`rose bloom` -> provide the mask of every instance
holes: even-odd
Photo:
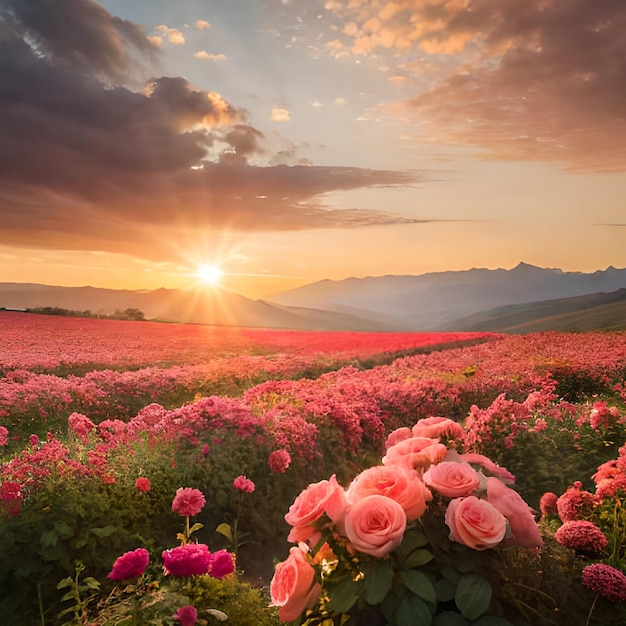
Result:
[[[325,512],[333,522],[340,522],[345,514],[346,502],[346,496],[344,491],[338,483],[335,474],[328,480],[324,480],[310,485],[298,495],[285,516],[285,521],[293,527],[287,539],[292,542],[305,541],[315,535],[317,529],[315,525]]]
[[[211,564],[211,555],[206,544],[199,544],[189,543],[175,548],[163,551],[162,556],[164,564],[164,573],[168,575],[184,577],[188,576],[206,574],[210,572]]]
[[[463,439],[465,433],[463,427],[456,422],[448,418],[435,416],[419,420],[412,428],[412,434],[416,437],[425,437],[432,438],[447,437],[451,439]]]
[[[420,437],[413,437],[404,440],[388,448],[382,460],[383,465],[389,465],[398,463],[407,465],[412,468],[425,468],[440,461],[445,457],[447,450],[446,446],[440,443],[435,439]]]
[[[508,521],[512,537],[505,539],[505,545],[514,545],[528,548],[533,547],[539,547],[543,545],[543,541],[535,520],[533,512],[528,505],[518,493],[504,484],[497,477],[487,477],[487,501],[502,513]]]
[[[450,529],[450,539],[476,550],[484,550],[495,547],[503,540],[507,528],[505,516],[485,500],[480,499],[475,496],[469,496],[462,498],[457,498],[450,501],[445,514],[445,523]]]
[[[243,475],[236,477],[233,482],[233,486],[240,491],[250,493],[254,492],[255,486],[254,482]]]
[[[206,501],[204,495],[200,490],[192,488],[178,488],[172,503],[172,511],[183,516],[193,516],[199,513],[205,505]]]
[[[619,570],[609,565],[601,563],[595,563],[585,567],[582,572],[582,583],[585,587],[606,598],[614,602],[626,602],[626,575]]]
[[[385,449],[387,449],[399,442],[413,437],[413,434],[410,428],[406,427],[400,427],[391,432],[387,437],[385,444]]]
[[[579,520],[572,520],[564,523],[555,533],[555,539],[562,545],[579,553],[591,556],[600,555],[608,545],[608,539],[600,528],[594,522]]]
[[[268,462],[270,467],[271,471],[277,473],[283,473],[287,470],[290,465],[292,460],[290,455],[288,451],[284,449],[280,449],[272,452],[269,456]]]
[[[386,496],[399,503],[402,507],[408,520],[413,520],[419,518],[427,508],[427,503],[432,499],[432,495],[417,472],[401,464],[393,464],[386,466],[377,466],[369,468],[360,473],[352,482],[347,490],[346,495],[349,504],[353,504],[364,497],[376,494]]]
[[[515,477],[505,468],[498,465],[484,455],[473,453],[467,453],[459,455],[460,460],[471,464],[472,465],[479,465],[483,471],[487,474],[498,478],[507,485],[511,485],[515,484]]]
[[[406,515],[401,505],[391,498],[381,495],[370,495],[359,500],[349,508],[345,518],[345,535],[356,550],[377,557],[383,557],[393,550],[401,543],[407,523]]]
[[[149,562],[149,554],[147,550],[143,548],[139,548],[133,551],[126,552],[115,560],[111,571],[106,577],[115,581],[122,581],[134,578],[137,578],[143,574]]]
[[[213,578],[220,579],[234,572],[235,567],[233,557],[231,553],[224,549],[210,554],[210,573]]]
[[[470,495],[480,485],[480,476],[470,464],[461,462],[447,461],[442,462],[431,466],[423,476],[425,483],[442,495],[451,498],[466,496]]]
[[[197,609],[192,605],[186,605],[179,608],[172,617],[173,619],[177,621],[183,626],[194,626],[197,620],[198,614]]]
[[[140,477],[136,480],[135,485],[138,490],[142,492],[149,492],[151,488],[151,484],[149,479],[144,477]]]
[[[292,547],[287,559],[277,565],[270,586],[271,605],[279,607],[278,614],[281,621],[286,622],[295,621],[304,610],[313,606],[318,599],[321,589],[321,585],[315,582],[315,571],[300,548]]]
[[[540,499],[539,507],[542,515],[544,516],[551,515],[558,515],[557,502],[558,498],[556,494],[552,492],[545,492]]]

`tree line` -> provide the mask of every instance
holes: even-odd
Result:
[[[74,310],[57,307],[37,307],[25,309],[25,312],[39,314],[78,317],[83,317],[103,319],[110,319],[132,321],[145,321],[145,315],[139,308],[127,308],[123,310],[117,309],[111,314],[95,313],[90,310]]]

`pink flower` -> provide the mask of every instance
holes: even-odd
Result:
[[[385,449],[387,449],[399,442],[411,438],[413,435],[412,430],[407,427],[400,427],[391,432],[387,437],[385,444]]]
[[[0,426],[0,447],[2,447],[8,445],[8,436],[9,432],[7,428],[3,426]]]
[[[316,524],[325,513],[333,522],[340,522],[345,514],[346,502],[346,496],[344,491],[337,482],[335,474],[328,480],[324,480],[310,485],[298,495],[285,516],[285,521],[293,527],[288,536],[288,540],[294,542],[305,541],[313,536],[317,531]]]
[[[406,515],[401,505],[394,500],[382,495],[370,495],[359,500],[349,508],[345,518],[345,535],[356,550],[380,558],[392,551],[401,543],[407,523]]]
[[[450,529],[450,539],[476,550],[485,550],[497,546],[504,538],[507,528],[505,516],[488,502],[474,496],[452,499],[448,505],[445,516],[445,523]]]
[[[539,547],[543,545],[543,541],[535,520],[533,512],[520,495],[497,478],[493,477],[487,477],[487,501],[502,513],[508,521],[512,536],[505,540],[505,545],[514,545],[524,547]]]
[[[210,448],[208,444],[204,443],[201,449],[201,452],[202,456],[206,457],[208,456],[210,452]]]
[[[601,563],[595,563],[585,567],[582,572],[582,583],[585,587],[606,598],[614,602],[626,602],[626,575],[619,570],[609,565]]]
[[[288,451],[284,449],[280,449],[272,452],[269,456],[269,460],[268,460],[271,471],[277,473],[283,473],[287,470],[290,465],[292,460],[290,455]]]
[[[186,605],[179,608],[172,617],[182,625],[180,626],[194,626],[197,620],[198,614],[197,609],[192,605]]]
[[[178,488],[172,503],[172,511],[182,516],[193,516],[199,513],[205,505],[206,500],[203,494],[200,490],[192,488]]]
[[[151,488],[151,484],[149,479],[145,477],[140,477],[136,480],[135,485],[138,490],[142,492],[149,492]]]
[[[278,614],[281,621],[288,622],[295,621],[303,611],[313,606],[318,598],[321,590],[321,585],[315,582],[315,571],[300,548],[292,547],[287,559],[277,565],[270,586],[271,605],[279,607]]]
[[[385,496],[394,500],[400,504],[404,510],[408,520],[413,520],[419,518],[427,508],[427,503],[432,499],[432,495],[417,472],[403,465],[396,464],[385,466],[377,466],[369,468],[360,473],[351,483],[346,493],[348,503],[353,504],[364,497],[376,494]]]
[[[484,455],[473,453],[466,453],[459,456],[461,461],[469,463],[472,465],[479,465],[482,470],[488,475],[497,477],[506,484],[511,485],[515,484],[515,477],[505,468],[498,465]]]
[[[416,437],[423,437],[434,438],[447,437],[451,439],[455,439],[462,440],[465,434],[462,426],[456,422],[448,418],[436,416],[437,417],[430,417],[419,420],[412,428],[412,434]]]
[[[577,519],[588,516],[591,512],[595,504],[595,499],[594,495],[581,489],[582,485],[581,481],[576,481],[573,486],[567,489],[557,500],[557,508],[560,519],[564,522]]]
[[[399,442],[387,449],[386,453],[382,460],[383,465],[388,465],[398,463],[405,464],[412,468],[427,468],[432,464],[441,461],[445,456],[447,449],[445,445],[441,444],[435,439],[420,437],[412,437]]]
[[[20,507],[24,497],[22,493],[20,483],[12,481],[6,481],[1,483],[0,484],[0,500],[2,503],[4,509],[12,515],[18,515],[20,511]]]
[[[213,578],[220,579],[234,572],[235,566],[232,554],[224,549],[223,549],[211,554],[210,565],[210,573]]]
[[[95,428],[95,424],[86,416],[77,412],[73,412],[68,418],[68,427],[69,431],[77,435],[81,440],[85,440],[88,434],[92,432]]]
[[[557,502],[558,498],[556,494],[552,492],[546,492],[541,496],[539,505],[541,514],[545,516],[550,515],[558,515]]]
[[[143,548],[139,548],[133,551],[126,552],[115,560],[111,571],[106,577],[115,581],[122,581],[134,578],[137,578],[143,574],[149,562],[149,554],[147,550]]]
[[[608,539],[599,527],[595,524],[589,521],[579,520],[572,520],[564,523],[555,533],[555,538],[560,544],[577,552],[585,555],[592,556],[600,555],[608,545]]]
[[[211,555],[206,544],[199,544],[189,543],[162,552],[162,556],[164,564],[164,573],[168,575],[184,577],[188,576],[206,574],[210,572],[211,564]]]
[[[448,461],[444,461],[436,465],[432,465],[424,475],[424,480],[429,486],[442,495],[450,498],[466,496],[470,495],[480,485],[480,476],[470,464],[461,462]]]
[[[243,475],[236,477],[233,482],[233,486],[240,491],[250,493],[254,492],[255,486],[254,482]]]
[[[35,434],[31,434],[29,438],[29,442],[32,447],[36,447],[38,446],[40,442],[39,437]]]

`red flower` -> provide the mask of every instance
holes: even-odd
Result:
[[[543,516],[552,515],[558,515],[557,502],[558,496],[552,492],[545,492],[542,496],[540,500],[539,507],[541,512]]]
[[[183,516],[193,516],[199,513],[205,505],[206,501],[204,495],[200,490],[192,488],[179,488],[172,503],[172,511]]]
[[[211,568],[211,555],[206,544],[196,544],[190,543],[172,549],[163,551],[162,556],[164,564],[164,570],[166,575],[178,576],[182,577],[209,573]]]
[[[243,475],[240,475],[234,480],[233,485],[235,488],[242,492],[246,492],[250,493],[255,490],[255,486],[254,482]]]
[[[233,573],[235,568],[233,557],[231,553],[223,549],[211,554],[211,559],[210,572],[211,576],[217,579],[220,579],[229,574]]]
[[[172,617],[182,625],[180,626],[194,626],[196,622],[198,614],[196,608],[192,605],[185,605],[187,606],[180,607]]]
[[[608,540],[600,528],[592,522],[580,520],[572,520],[564,523],[555,533],[555,538],[561,545],[574,550],[579,553],[590,555],[600,555],[608,545]]]
[[[622,602],[626,601],[626,575],[619,570],[606,564],[600,563],[595,563],[585,567],[582,572],[582,582],[585,587],[610,600],[616,602]]]
[[[147,550],[143,548],[138,549],[124,553],[122,556],[118,557],[114,563],[111,571],[106,577],[112,580],[121,581],[136,578],[142,575],[146,568],[149,562],[149,554]]]
[[[560,519],[564,522],[579,519],[588,515],[594,507],[596,500],[595,496],[591,493],[581,489],[582,485],[581,481],[576,481],[573,486],[567,489],[565,493],[560,496],[557,501],[557,508]]]
[[[142,492],[146,492],[150,491],[151,487],[151,484],[149,479],[145,477],[140,477],[136,480],[135,485],[138,490]]]
[[[4,508],[12,515],[19,515],[20,507],[24,497],[21,491],[21,486],[18,482],[10,481],[5,481],[0,484],[0,499]]]
[[[269,457],[269,465],[272,472],[279,473],[284,473],[291,463],[291,457],[288,451],[284,449],[280,449],[272,452]]]

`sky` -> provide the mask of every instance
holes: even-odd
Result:
[[[509,269],[521,262],[568,271],[591,272],[626,265],[626,4],[617,0],[0,0],[0,281],[127,289],[186,288],[198,283],[203,265],[221,269],[221,286],[251,298],[262,298],[323,279],[424,273],[475,268]]]

